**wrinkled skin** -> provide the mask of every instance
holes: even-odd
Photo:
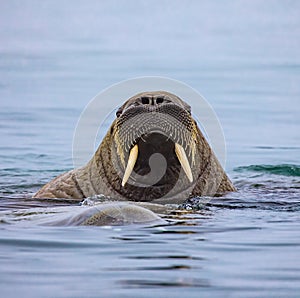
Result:
[[[99,194],[103,194],[115,200],[144,201],[158,203],[181,202],[190,197],[201,196],[210,196],[236,190],[227,176],[191,115],[191,108],[177,96],[163,91],[141,93],[131,98],[122,105],[117,112],[117,116],[91,160],[83,167],[72,170],[57,177],[40,189],[33,197],[40,198],[66,198],[71,197],[80,201],[84,198]],[[133,170],[127,179],[124,178],[127,165],[133,146],[138,150],[137,158],[134,163]],[[183,164],[175,151],[175,144],[186,153],[180,156],[184,159],[185,154],[189,169],[183,170]],[[192,173],[189,177],[188,170]]]

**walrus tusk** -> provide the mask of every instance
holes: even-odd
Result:
[[[189,162],[187,158],[186,154],[183,147],[177,143],[175,143],[175,152],[178,159],[184,171],[187,176],[187,177],[190,182],[193,182],[193,178],[192,173]]]
[[[123,178],[122,183],[122,187],[124,187],[129,178],[131,174],[137,159],[138,155],[138,145],[136,144],[130,151],[130,152],[127,165]]]

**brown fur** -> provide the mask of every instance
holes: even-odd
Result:
[[[86,165],[80,168],[72,170],[57,177],[45,185],[36,193],[34,197],[39,198],[72,198],[80,201],[84,198],[99,194],[103,194],[117,200],[147,201],[147,196],[142,193],[148,190],[142,189],[140,194],[138,188],[128,185],[121,187],[121,176],[117,169],[112,165],[115,164],[114,156],[111,151],[113,147],[114,138],[112,133],[116,126],[116,119],[108,131],[93,157]],[[235,191],[235,188],[227,176],[198,127],[194,128],[197,141],[197,155],[196,162],[194,166],[199,177],[194,177],[194,183],[188,187],[184,186],[187,184],[186,178],[179,181],[185,190],[179,194],[170,192],[167,197],[160,198],[150,201],[157,202],[173,202],[177,200],[181,201],[189,197],[220,194],[229,191]],[[167,92],[148,92],[146,96],[161,94],[168,96],[178,103],[178,98],[182,107],[187,109],[190,107],[177,97]],[[122,113],[122,109],[137,99],[140,94],[128,100],[116,113]],[[154,189],[149,188],[149,195]]]

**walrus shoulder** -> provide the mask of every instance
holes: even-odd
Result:
[[[84,195],[83,191],[79,185],[78,182],[77,177],[76,170],[72,170],[70,171],[62,174],[52,180],[51,183],[48,183],[41,188],[34,196],[34,198],[66,198],[68,197],[76,199],[80,199],[85,196]]]

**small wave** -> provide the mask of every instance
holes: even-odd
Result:
[[[252,148],[258,149],[269,150],[279,149],[280,150],[299,150],[300,148],[300,147],[296,146],[253,146]]]
[[[236,172],[243,172],[247,171],[263,173],[268,174],[280,175],[285,176],[299,177],[300,175],[300,167],[299,165],[289,164],[282,164],[280,165],[256,165],[244,166],[238,167],[233,170]]]

